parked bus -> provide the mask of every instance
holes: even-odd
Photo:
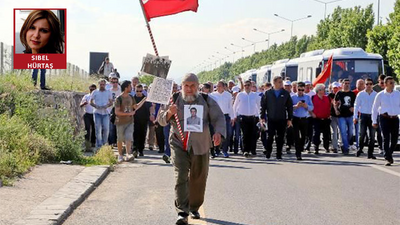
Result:
[[[271,66],[273,65],[268,65],[264,66],[260,67],[261,68],[257,70],[257,84],[260,85],[265,84],[263,83],[270,82],[271,80]]]
[[[250,70],[249,70],[239,75],[243,80],[243,81],[250,80],[255,81],[257,84],[257,69],[252,69]]]
[[[292,59],[285,59],[274,62],[271,68],[271,79],[275,76],[282,76],[285,80],[287,76],[292,81],[296,81],[298,78],[298,62],[299,58],[296,58]]]

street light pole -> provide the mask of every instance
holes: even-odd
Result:
[[[282,29],[278,31],[272,32],[265,32],[255,28],[252,29],[255,31],[259,31],[257,32],[263,33],[268,35],[268,50],[270,46],[270,39],[271,41],[270,36],[272,34],[280,33],[285,31],[285,29]]]
[[[231,52],[232,52],[232,62],[233,64],[235,60],[234,59],[234,55],[236,52],[226,47],[225,48],[225,49]]]
[[[326,19],[327,5],[333,3],[338,2],[343,0],[335,0],[327,2],[326,2],[319,0],[314,0],[314,1],[325,5],[324,19]]]
[[[242,38],[242,40],[252,43],[252,44],[254,47],[254,54],[256,51],[256,44],[266,42],[268,41],[268,39],[263,41],[256,42],[246,39],[247,38]]]
[[[291,22],[291,39],[293,36],[293,26],[294,22],[296,22],[302,20],[307,19],[312,17],[312,15],[308,15],[307,17],[304,17],[293,20],[283,17],[277,14],[274,14],[275,16],[288,21]]]

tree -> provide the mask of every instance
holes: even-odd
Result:
[[[400,78],[400,27],[399,29],[400,21],[400,0],[397,0],[395,3],[394,12],[389,15],[390,19],[390,20],[388,24],[388,28],[392,34],[391,38],[388,42],[388,47],[387,56],[389,61],[389,65],[393,68],[395,74],[397,74],[397,77]]]
[[[151,75],[141,75],[139,78],[140,83],[148,85],[150,85],[153,81],[155,77]]]

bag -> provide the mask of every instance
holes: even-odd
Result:
[[[112,108],[111,112],[110,113],[110,122],[113,124],[115,124],[116,117],[115,110],[115,104]],[[117,98],[118,101],[120,101],[120,106],[122,103],[122,99],[119,95]]]

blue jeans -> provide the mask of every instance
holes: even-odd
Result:
[[[350,143],[353,136],[353,117],[351,116],[349,117],[339,117],[339,127],[343,145],[343,153],[348,153],[349,151],[349,147],[351,143]]]
[[[233,129],[234,135],[233,133],[234,139],[234,153],[237,154],[239,150],[239,145],[242,151],[243,149],[243,145],[241,132],[241,128],[240,124],[239,119],[237,119],[234,125]]]
[[[103,115],[95,113],[94,116],[95,127],[96,135],[96,147],[100,148],[101,147],[107,143],[109,134],[110,118],[109,114]]]
[[[41,73],[40,78],[40,87],[43,88],[45,87],[46,83],[46,79],[45,75],[46,73],[46,69],[40,69]],[[32,79],[33,80],[35,87],[37,83],[38,73],[38,69],[33,69],[32,78]]]
[[[359,145],[359,136],[360,132],[359,134],[360,123],[358,118],[358,123],[354,125],[355,130],[354,130],[355,132],[355,136],[356,146],[358,149]]]
[[[165,147],[165,151],[164,154],[170,156],[171,156],[171,151],[169,141],[170,131],[171,125],[169,124],[163,128],[164,130]]]
[[[110,145],[115,144],[117,144],[117,134],[116,125],[114,125],[114,124],[110,122],[109,125],[109,131],[108,142]]]

